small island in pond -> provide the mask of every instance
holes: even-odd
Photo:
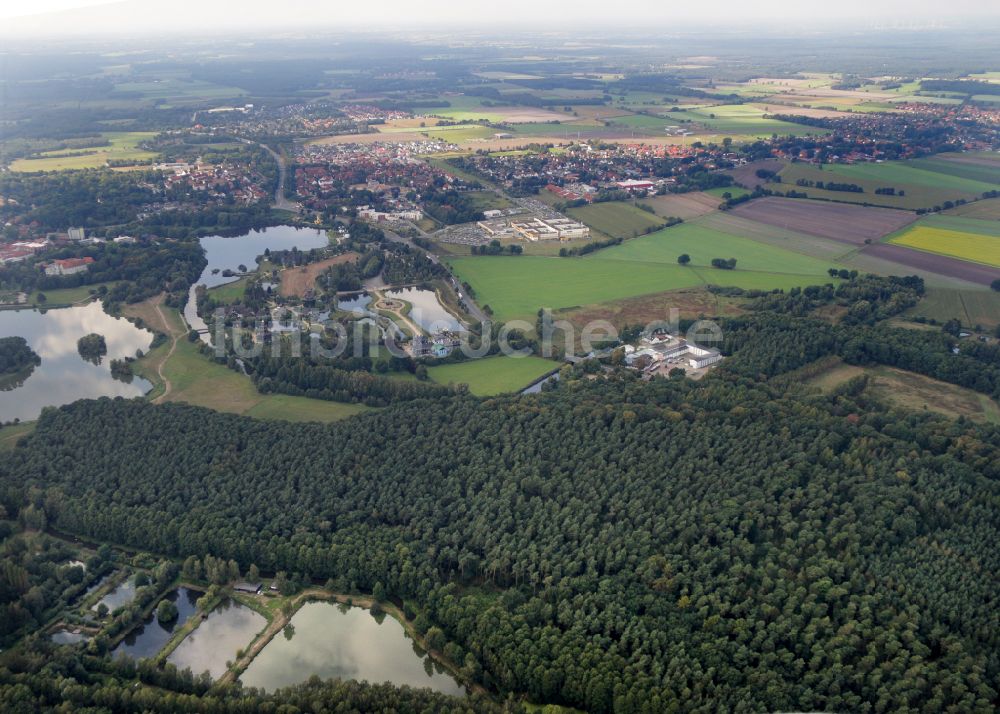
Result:
[[[22,382],[41,361],[40,356],[34,352],[23,337],[18,336],[0,337],[0,387],[17,382]]]
[[[90,333],[80,338],[77,343],[78,351],[81,357],[96,364],[100,362],[103,356],[107,354],[107,345],[104,336],[96,333]]]

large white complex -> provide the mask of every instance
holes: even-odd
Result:
[[[721,361],[723,357],[717,349],[702,347],[683,339],[664,334],[641,338],[638,349],[628,344],[625,348],[625,364],[630,367],[641,369],[645,372],[653,372],[665,364],[679,364],[684,363],[692,369],[701,369]]]

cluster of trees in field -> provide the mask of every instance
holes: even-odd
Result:
[[[756,298],[748,305],[754,312],[768,312],[799,316],[804,316],[821,306],[836,304],[847,309],[840,321],[844,324],[874,323],[898,314],[915,305],[925,293],[924,281],[917,276],[895,277],[882,277],[868,274],[860,275],[855,271],[832,268],[828,271],[832,277],[840,277],[845,281],[835,286],[831,284],[793,288],[786,292],[773,292]]]
[[[812,187],[825,190],[858,193],[863,193],[864,189],[861,185],[850,183],[827,181],[818,181],[806,179],[798,179],[795,184],[800,187]],[[876,193],[883,190],[879,189]]]
[[[384,258],[382,251],[378,249],[373,249],[365,253],[356,261],[335,264],[329,267],[317,280],[317,286],[329,292],[360,291],[365,280],[377,276],[383,270]]]
[[[402,243],[386,242],[383,246],[385,253],[382,271],[384,281],[391,285],[399,285],[440,279],[448,277],[449,273],[445,267],[434,261],[422,250],[416,249]]]
[[[24,338],[19,336],[0,337],[0,377],[18,373],[38,365],[41,361],[39,355],[33,351]]]
[[[285,570],[350,591],[378,591],[417,605],[425,627],[463,656],[469,675],[491,688],[597,712],[709,708],[860,710],[873,706],[989,709],[996,698],[1000,668],[1000,614],[994,606],[999,555],[991,537],[999,517],[1000,433],[997,428],[891,411],[848,388],[827,398],[745,378],[745,370],[728,370],[700,383],[669,378],[645,383],[631,375],[568,382],[538,397],[479,400],[463,397],[400,404],[347,423],[324,426],[261,422],[179,405],[152,405],[121,400],[82,401],[44,414],[33,436],[0,465],[0,493],[12,514],[31,500],[59,529],[181,557],[209,555],[271,572]],[[792,325],[802,318],[773,316]]]
[[[200,244],[194,241],[150,240],[134,244],[109,242],[92,245],[75,245],[48,252],[43,258],[0,267],[0,286],[28,291],[39,290],[43,291],[115,282],[107,291],[101,293],[107,303],[137,302],[166,290],[172,294],[172,304],[182,304],[187,289],[199,276],[207,262]],[[88,256],[94,259],[87,271],[65,276],[48,276],[37,266],[40,261]]]
[[[503,246],[499,240],[495,239],[484,245],[473,245],[470,252],[474,255],[491,255],[495,256],[502,255],[521,255],[523,252],[523,247],[518,244],[511,244],[507,246]],[[561,252],[567,250],[561,248]]]
[[[482,210],[464,193],[451,188],[436,188],[427,190],[421,197],[423,211],[440,222],[446,224],[455,224],[479,221],[485,219]]]

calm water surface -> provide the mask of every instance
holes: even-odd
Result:
[[[199,239],[208,262],[201,275],[189,292],[189,299],[184,311],[184,317],[190,327],[200,330],[205,329],[204,321],[197,315],[194,298],[196,285],[203,285],[210,288],[239,280],[237,275],[227,277],[222,274],[227,268],[237,272],[241,264],[251,271],[257,268],[256,257],[264,255],[266,250],[276,251],[297,248],[304,251],[327,246],[330,241],[324,231],[288,226],[273,226],[236,237],[208,236]]]
[[[248,646],[256,635],[263,630],[268,622],[262,615],[230,599],[218,607],[166,658],[180,669],[188,667],[197,675],[207,670],[214,679],[220,677],[227,670],[227,661],[235,661],[237,651]]]
[[[196,611],[196,603],[202,592],[182,587],[171,592],[164,598],[175,603],[178,611],[178,618],[169,624],[162,624],[157,620],[154,609],[145,619],[141,625],[129,633],[113,651],[113,655],[124,654],[134,659],[139,659],[153,657],[164,647],[176,631],[181,628]]]
[[[304,605],[292,618],[290,631],[278,633],[264,648],[240,677],[244,685],[271,690],[305,681],[314,674],[324,678],[366,680],[373,683],[390,682],[394,684],[430,688],[447,694],[462,695],[466,691],[453,677],[422,652],[408,636],[400,623],[388,615],[377,620],[368,609],[342,606],[326,602],[312,602]]]
[[[113,613],[117,608],[130,603],[135,597],[137,588],[135,584],[135,576],[130,576],[127,580],[121,583],[91,607],[95,612],[101,604],[106,605],[109,613]]]
[[[387,296],[398,298],[412,304],[412,309],[408,316],[414,322],[426,331],[433,333],[441,330],[456,331],[461,331],[465,329],[462,323],[441,305],[434,291],[410,287],[386,291]]]
[[[134,376],[130,384],[114,379],[110,371],[110,360],[135,356],[137,350],[149,350],[153,337],[153,333],[137,327],[123,318],[116,318],[105,313],[100,302],[92,302],[87,305],[41,311],[32,309],[0,311],[0,337],[22,336],[41,358],[41,362],[22,383],[15,383],[12,388],[0,392],[0,421],[36,419],[44,406],[60,406],[80,399],[118,396],[132,398],[141,396],[150,390],[152,385],[146,380]],[[90,332],[105,336],[109,353],[96,365],[83,359],[77,351],[77,340]]]

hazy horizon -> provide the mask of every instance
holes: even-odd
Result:
[[[539,3],[526,0],[513,0],[502,7],[457,6],[441,0],[416,4],[399,0],[387,0],[374,6],[335,7],[317,0],[287,0],[278,5],[260,0],[176,0],[167,4],[141,0],[39,0],[35,2],[10,2],[0,5],[0,20],[5,20],[0,33],[10,36],[67,35],[95,36],[181,32],[198,35],[224,30],[234,32],[356,29],[424,29],[466,27],[482,31],[521,30],[527,33],[557,32],[586,27],[610,27],[664,32],[698,28],[729,32],[770,26],[778,30],[809,25],[814,32],[887,28],[942,28],[963,26],[975,22],[1000,22],[1000,5],[989,6],[972,0],[957,0],[945,6],[925,0],[915,2],[846,0],[820,12],[812,5],[797,6],[774,0],[751,4],[726,0],[708,6],[687,4],[671,6],[649,0],[638,0],[616,13],[606,3],[587,0],[575,3]]]

